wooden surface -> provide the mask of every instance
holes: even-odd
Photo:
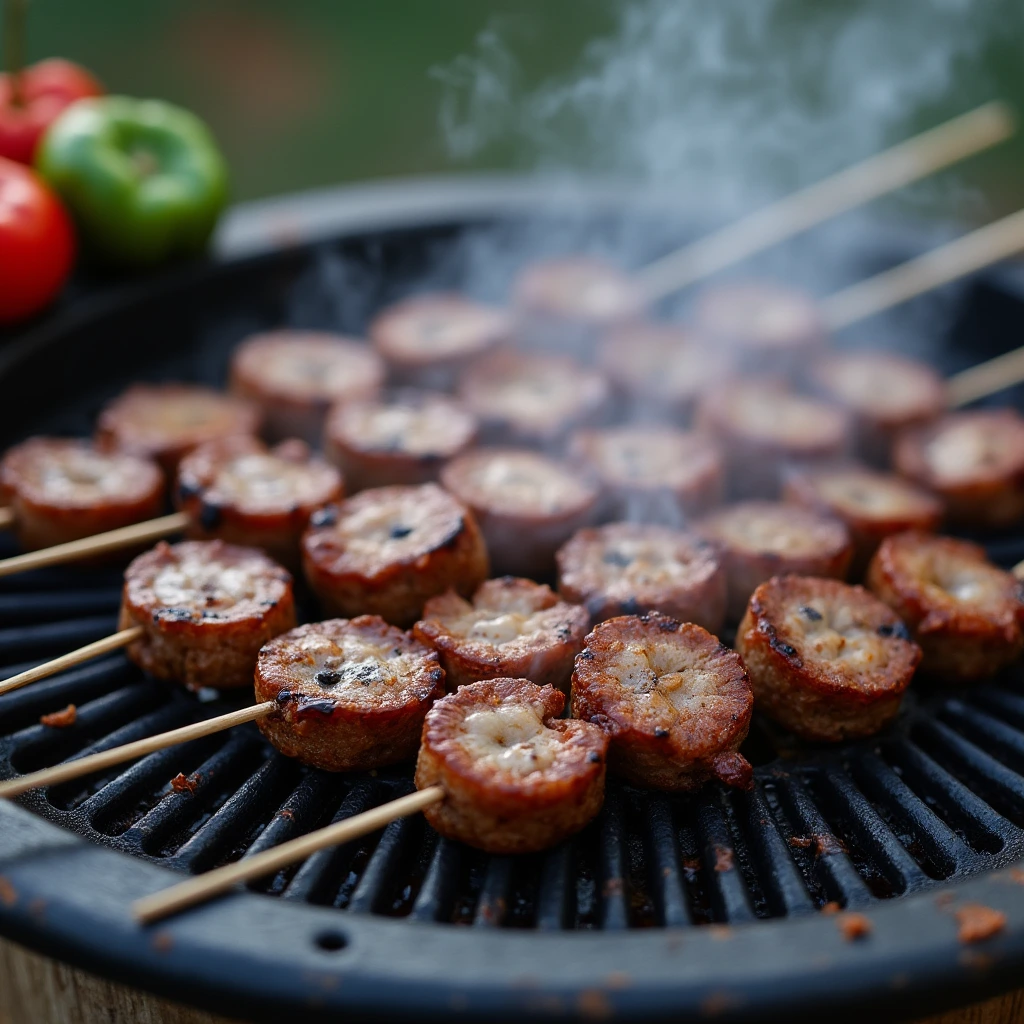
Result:
[[[200,1012],[105,980],[31,953],[11,943],[0,939],[0,1024],[233,1024],[229,1019]],[[1021,1024],[1024,1020],[1024,989],[961,1010],[915,1022],[919,1024]]]

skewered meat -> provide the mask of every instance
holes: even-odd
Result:
[[[751,501],[727,507],[696,523],[693,530],[713,542],[721,555],[727,578],[727,620],[734,623],[742,618],[751,595],[758,585],[775,575],[794,574],[844,579],[851,563],[853,548],[848,530],[838,520],[816,511],[773,502]]]
[[[739,379],[711,390],[699,403],[695,422],[720,442],[727,461],[729,488],[736,497],[775,497],[779,490],[784,470],[794,465],[840,457],[846,445],[848,422],[846,414],[837,408],[789,391],[782,382],[772,378]]]
[[[371,322],[368,333],[372,344],[388,364],[394,378],[401,383],[446,390],[453,386],[457,372],[473,359],[498,343],[511,340],[512,318],[503,310],[468,300],[458,295],[441,293],[413,296],[387,308]]]
[[[657,525],[629,523],[614,523],[578,531],[557,553],[559,593],[569,601],[584,605],[595,622],[615,616],[658,611],[717,632],[723,624],[726,602],[726,575],[714,547],[694,534]]]
[[[736,648],[746,664],[758,709],[796,734],[811,741],[835,741],[872,735],[895,717],[922,653],[892,609],[861,587],[813,577],[777,576],[757,587],[737,633]]]
[[[826,340],[827,331],[814,301],[802,292],[772,284],[752,280],[725,283],[707,288],[698,298],[694,315],[696,328],[713,342],[740,351],[745,367],[774,371],[799,368],[801,362],[821,348]]]
[[[279,709],[258,721],[259,728],[276,749],[307,764],[329,771],[368,770],[413,758],[416,753],[425,716],[436,699],[444,695],[444,677],[436,653],[375,615],[364,615],[350,620],[336,619],[303,625],[274,639],[261,649],[255,671],[255,694],[257,701],[275,701]]]
[[[469,596],[488,575],[487,549],[472,513],[461,503],[433,483],[415,487],[387,487],[364,491],[338,505],[329,505],[315,513],[302,542],[304,570],[308,581],[328,613],[344,615],[375,614],[404,629],[418,620],[427,599],[450,589]]]
[[[555,550],[591,518],[598,495],[597,488],[567,465],[532,451],[512,449],[487,449],[468,452],[452,461],[442,470],[441,483],[474,511],[485,537],[493,571],[502,574],[510,573],[545,579],[553,574]]]
[[[486,581],[476,590],[471,602],[451,591],[426,601],[422,620],[414,626],[414,637],[438,651],[450,691],[479,680],[507,677],[528,679],[539,685],[550,685],[567,692],[575,656],[581,649],[591,620],[584,608],[561,601],[550,588],[527,579],[504,577]]]
[[[828,354],[815,362],[811,369],[811,382],[824,397],[846,408],[852,416],[857,435],[857,447],[862,457],[875,464],[887,466],[892,442],[897,432],[929,422],[942,414],[946,405],[946,387],[936,370],[926,364],[883,351],[859,351]]]
[[[341,474],[321,459],[312,456],[304,441],[291,440],[270,449],[255,437],[238,437],[204,444],[182,459],[177,484],[177,503],[191,517],[190,536],[202,539],[218,538],[232,543],[261,548],[288,567],[297,569],[300,563],[300,540],[314,510],[330,502],[340,500],[343,490]]]
[[[0,501],[14,513],[14,530],[23,549],[44,548],[157,517],[164,506],[165,478],[159,467],[148,459],[124,453],[100,451],[88,440],[34,437],[10,449],[0,463]]]
[[[387,399],[345,402],[334,407],[328,417],[325,432],[325,455],[343,471],[347,485],[353,491],[396,484],[413,485],[436,479],[444,462],[471,447],[476,439],[477,425],[475,418],[454,401],[436,393],[404,390]]]
[[[468,368],[461,378],[458,393],[463,404],[481,423],[485,439],[495,442],[534,445],[549,445],[564,437],[573,427],[597,420],[606,409],[610,395],[609,385],[601,373],[586,368],[568,357],[499,349],[482,358]]]
[[[170,478],[174,476],[181,458],[200,444],[225,437],[255,434],[260,426],[260,414],[255,406],[241,399],[222,394],[206,387],[177,384],[150,385],[138,384],[129,388],[102,410],[97,423],[96,443],[105,450],[117,450],[157,460]]]
[[[141,625],[144,635],[127,648],[128,657],[155,678],[182,681],[189,689],[245,687],[251,684],[258,651],[266,641],[295,626],[296,614],[290,573],[259,551],[215,541],[188,541],[173,545],[163,542],[134,560],[126,570],[119,625],[120,630]]]
[[[1015,661],[1024,650],[1024,588],[1014,576],[989,563],[983,548],[969,542],[909,531],[886,539],[878,549],[867,574],[869,587],[907,623],[923,651],[922,671],[947,681],[968,682],[990,676]]]
[[[896,441],[893,458],[896,469],[903,475],[940,495],[945,502],[948,521],[955,525],[973,528],[1006,528],[1018,524],[1024,515],[1024,417],[1010,409],[972,411],[949,415],[932,424],[903,434]]]
[[[583,828],[599,811],[603,801],[608,738],[602,729],[583,721],[559,719],[566,698],[556,689],[538,686],[526,679],[495,679],[463,687],[437,702],[426,717],[415,777],[417,787],[443,786],[447,798],[424,811],[426,819],[441,834],[494,854],[526,853],[546,849]]]
[[[720,502],[724,488],[724,466],[722,457],[715,443],[703,435],[661,427],[625,427],[580,431],[573,435],[569,448],[569,459],[584,466],[596,476],[603,489],[602,517],[679,525],[686,517],[706,511]]]
[[[942,504],[935,496],[896,475],[874,471],[857,465],[801,469],[787,475],[783,494],[787,500],[827,513],[844,522],[849,530],[856,548],[850,576],[857,580],[863,575],[874,552],[885,537],[912,528],[928,531],[938,529],[942,515]]]
[[[654,613],[608,619],[594,629],[577,659],[572,681],[572,712],[577,718],[598,724],[611,734],[609,768],[635,784],[671,791],[693,791],[713,777],[740,789],[752,786],[752,767],[737,751],[748,733],[753,703],[750,683],[741,659],[700,626]]]
[[[616,328],[609,333],[600,349],[599,365],[615,388],[620,390],[640,415],[652,409],[673,415],[688,423],[698,399],[707,389],[722,382],[732,370],[735,360],[730,352],[695,333],[691,328],[676,324],[644,321]]]
[[[324,420],[330,406],[338,401],[373,397],[381,387],[385,374],[383,362],[373,350],[360,341],[325,332],[294,330],[278,330],[251,336],[240,344],[233,353],[230,372],[230,390],[258,404],[264,414],[266,436],[275,441],[296,437],[318,445],[322,434]]]

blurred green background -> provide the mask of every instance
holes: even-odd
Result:
[[[623,7],[610,0],[143,0],[31,0],[29,18],[29,58],[63,54],[91,68],[113,92],[169,98],[201,113],[211,124],[226,150],[233,172],[235,198],[243,199],[373,177],[483,169],[528,168],[537,161],[537,152],[520,138],[500,139],[465,158],[455,159],[447,150],[437,123],[442,87],[430,69],[449,66],[458,55],[472,52],[476,38],[487,26],[500,25],[516,38],[517,76],[525,90],[572,69],[591,40],[614,33]],[[924,99],[900,123],[900,131],[923,128],[996,95],[1024,110],[1024,23],[1021,0],[978,3],[979,44],[957,64],[952,84],[942,95]],[[982,216],[1024,206],[1024,142],[1018,140],[967,164],[959,176],[984,192],[984,210],[975,202],[968,215]],[[775,0],[794,23],[827,9],[832,19],[857,19],[864,5],[853,0]],[[912,7],[923,24],[948,0],[888,0],[904,17]],[[707,13],[701,0],[676,0],[697,20]],[[814,46],[814,39],[796,35],[793,46]],[[948,205],[949,195],[938,195],[932,202]],[[928,52],[913,57],[927,62]]]

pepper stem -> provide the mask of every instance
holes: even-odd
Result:
[[[27,6],[27,0],[5,0],[4,13],[4,52],[10,83],[10,100],[13,106],[22,106],[24,102],[24,95],[22,87],[21,76],[25,63],[25,33]]]

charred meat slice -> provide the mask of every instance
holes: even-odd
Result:
[[[144,634],[127,648],[129,658],[156,678],[180,681],[191,689],[245,687],[251,685],[257,654],[265,642],[296,625],[296,613],[290,573],[259,551],[215,541],[188,541],[173,545],[162,542],[133,561],[126,570],[119,629],[141,626]]]
[[[426,717],[414,781],[419,789],[440,785],[447,798],[423,812],[438,833],[494,854],[526,853],[545,849],[576,832],[597,815],[603,801],[608,737],[602,729],[583,721],[560,719],[565,699],[558,690],[522,679],[505,678],[473,683],[438,701]]]
[[[898,714],[902,697],[922,656],[921,652],[894,611],[863,588],[828,579],[779,575],[760,585],[754,592],[737,634],[736,648],[748,668],[757,708],[796,734],[811,741],[836,741],[873,735]]]
[[[424,719],[433,702],[444,694],[444,673],[434,652],[376,616],[366,615],[349,620],[337,619],[303,625],[272,640],[260,651],[255,673],[256,701],[275,701],[279,710],[259,720],[259,729],[278,750],[309,765],[329,771],[368,770],[411,759],[416,755]]]
[[[449,589],[469,596],[489,573],[486,547],[473,515],[464,505],[433,483],[415,487],[387,487],[364,491],[336,506],[327,506],[314,515],[302,542],[304,570],[308,581],[328,613],[351,617],[363,613],[379,615],[387,621],[404,628],[420,619],[425,600]]]
[[[1014,576],[989,563],[983,548],[968,542],[916,532],[907,532],[885,539],[869,566],[868,583],[872,590],[906,622],[923,651],[922,671],[947,681],[968,682],[990,676],[1018,659],[1024,649],[1024,590]]]
[[[744,789],[752,785],[752,768],[737,751],[748,733],[753,703],[752,689],[741,659],[700,626],[653,613],[642,616],[623,616],[600,623],[586,639],[586,647],[578,658],[572,681],[572,710],[575,717],[600,725],[611,734],[610,769],[636,784],[669,791],[696,790],[712,777]]]
[[[591,620],[584,608],[560,600],[550,588],[527,579],[504,577],[483,582],[469,602],[452,591],[426,601],[422,619],[414,628],[415,637],[438,651],[451,690],[472,682],[500,677],[527,678],[539,685],[550,685],[567,692],[575,656],[580,650]]]

